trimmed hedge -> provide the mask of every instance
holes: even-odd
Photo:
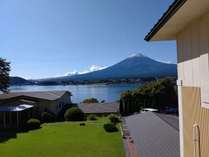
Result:
[[[85,120],[85,116],[82,110],[77,107],[72,107],[68,109],[67,109],[64,115],[66,121],[81,121]]]
[[[97,116],[95,114],[91,114],[86,118],[89,120],[97,120]]]
[[[71,103],[73,104],[68,104],[64,105],[60,111],[57,116],[57,120],[60,121],[65,121],[65,119],[64,115],[67,110],[72,107],[76,107],[78,105],[76,104],[75,104]]]
[[[105,123],[107,124],[103,124],[105,125],[103,126],[106,132],[117,132],[118,130],[118,128],[116,127],[117,126],[111,123]]]
[[[87,98],[89,99],[85,99],[81,102],[86,103],[88,104],[89,103],[98,103],[99,101],[95,98]]]
[[[56,116],[52,113],[47,112],[43,112],[41,115],[42,122],[46,123],[55,122],[56,120]]]
[[[28,120],[27,123],[27,128],[31,130],[38,129],[39,129],[41,124],[40,121],[40,120],[33,118],[32,118]]]
[[[115,114],[111,114],[107,117],[110,119],[111,123],[115,124],[116,126],[116,124],[121,122],[120,118],[116,115]]]

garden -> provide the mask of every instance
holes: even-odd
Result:
[[[88,115],[87,120],[81,121],[77,121],[78,119],[75,120],[75,110],[72,114],[66,114],[65,116],[68,121],[63,122],[51,123],[43,123],[39,128],[30,130],[25,132],[19,133],[9,139],[0,142],[0,152],[1,156],[8,157],[47,157],[67,157],[71,156],[76,157],[124,157],[124,148],[120,131],[119,130],[118,118],[114,115],[110,115],[109,117],[98,117],[95,115]],[[37,122],[34,123],[37,124]]]

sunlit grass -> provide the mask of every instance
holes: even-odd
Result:
[[[80,126],[78,122],[69,122],[50,124],[44,124],[41,129],[27,132],[25,133],[18,133],[16,138],[12,138],[5,142],[0,144],[0,153],[2,157],[124,157],[124,153],[122,141],[120,133],[121,132],[111,133],[104,132],[103,125],[108,120],[105,118],[101,118],[96,121],[88,121],[85,126]]]

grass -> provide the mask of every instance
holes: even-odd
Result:
[[[121,137],[120,132],[110,133],[105,132],[103,128],[103,124],[108,120],[105,118],[101,118],[96,121],[90,121],[86,122],[86,126],[80,126],[78,122],[68,122],[52,124],[47,124],[43,125],[41,129],[17,134],[16,138],[10,139],[4,143],[0,143],[0,155],[3,157],[124,157],[124,151]]]

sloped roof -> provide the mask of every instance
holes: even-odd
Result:
[[[168,114],[164,114],[156,113],[154,114],[156,115],[168,124],[172,127],[178,131],[179,131],[179,121],[178,117],[173,115]]]
[[[119,111],[119,103],[113,102],[115,103],[97,103],[83,104],[85,103],[78,104],[78,107],[85,113],[102,113],[100,114],[105,113],[118,113]]]
[[[4,94],[0,94],[0,101],[3,100],[9,99],[17,97],[28,97],[41,99],[48,100],[56,100],[63,96],[64,94],[68,92],[71,96],[71,93],[67,91],[35,91],[31,92],[16,92]]]
[[[147,35],[146,34],[145,40],[148,41],[153,40],[151,41],[160,40],[174,40],[176,39],[176,35],[190,23],[194,20],[202,16],[207,13],[208,13],[209,9],[209,1],[207,0],[174,0],[173,2],[158,21],[157,22]]]
[[[174,2],[173,2],[162,16],[154,26],[146,36],[145,39],[147,41],[149,41],[163,26],[177,11],[187,0],[174,0]]]
[[[170,116],[166,115],[156,114],[152,112],[145,112],[143,113],[134,115],[126,117],[125,120],[127,126],[133,139],[139,153],[140,157],[178,157],[180,156],[179,143],[178,120],[179,119],[175,116]]]

